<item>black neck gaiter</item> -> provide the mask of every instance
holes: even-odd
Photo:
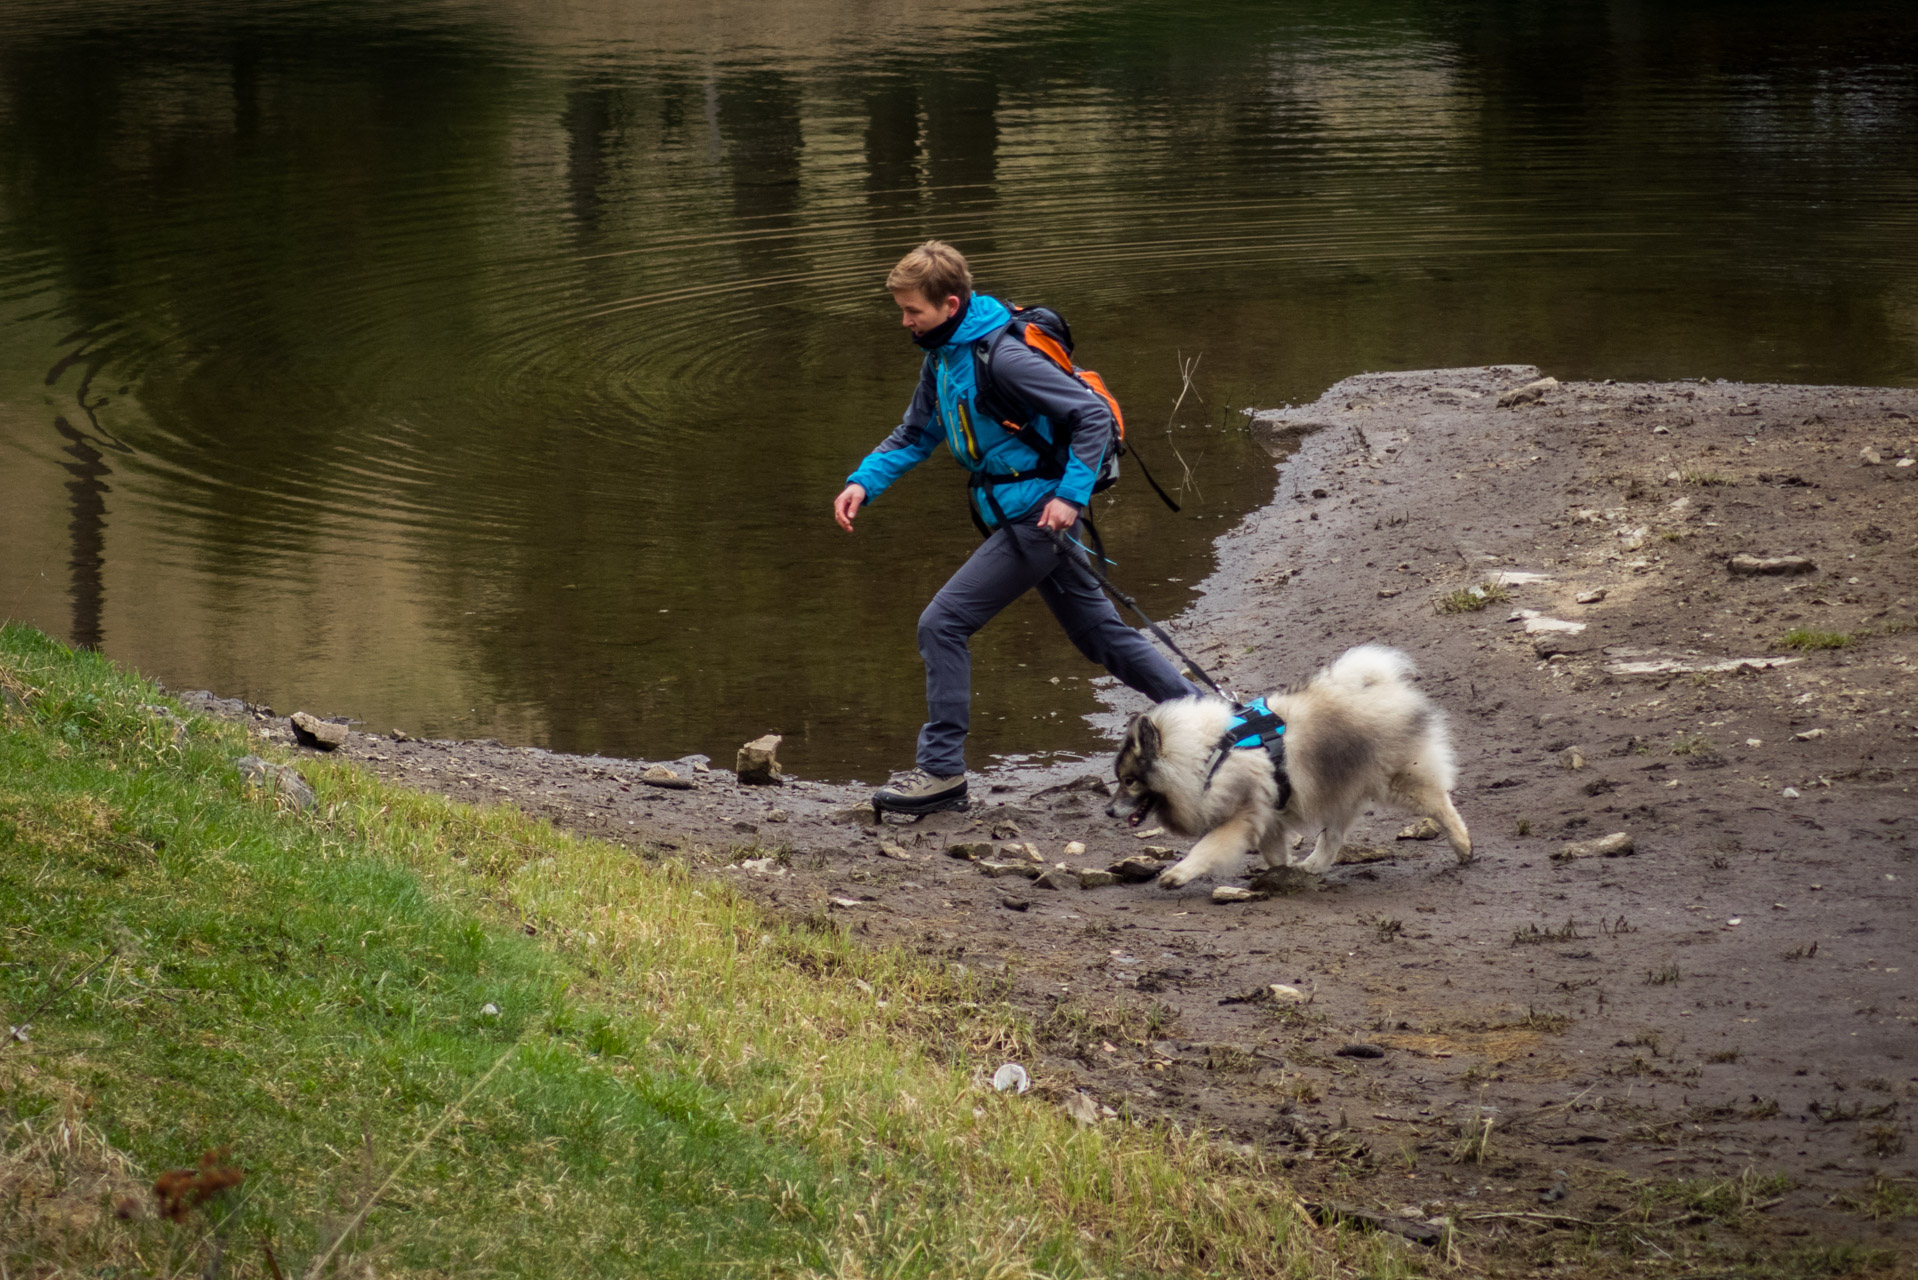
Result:
[[[912,339],[917,346],[929,352],[937,349],[945,344],[962,324],[968,313],[972,296],[968,294],[957,311],[949,318],[933,329],[922,335],[912,334]]]

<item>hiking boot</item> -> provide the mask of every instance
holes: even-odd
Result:
[[[968,806],[966,776],[963,771],[950,777],[939,778],[920,767],[898,776],[893,782],[873,793],[872,802],[876,811],[918,815],[949,809],[962,809]]]

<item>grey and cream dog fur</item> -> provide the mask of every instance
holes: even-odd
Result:
[[[1238,857],[1256,850],[1274,867],[1287,864],[1293,839],[1319,831],[1313,851],[1295,866],[1321,874],[1336,862],[1347,832],[1368,802],[1381,802],[1435,818],[1462,864],[1471,859],[1471,836],[1450,798],[1457,768],[1443,713],[1408,681],[1416,671],[1408,656],[1380,644],[1351,648],[1299,688],[1271,695],[1266,705],[1285,722],[1285,760],[1293,793],[1282,812],[1277,806],[1278,786],[1268,755],[1257,747],[1229,751],[1207,780],[1215,748],[1234,721],[1231,703],[1212,695],[1164,701],[1130,721],[1115,766],[1119,787],[1107,814],[1138,824],[1155,811],[1170,830],[1199,838],[1189,854],[1158,877],[1162,886],[1176,889],[1197,877],[1231,871]]]

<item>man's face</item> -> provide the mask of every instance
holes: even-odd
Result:
[[[899,290],[892,293],[901,313],[903,326],[909,329],[915,336],[922,337],[956,314],[961,304],[958,296],[949,296],[940,303],[934,302],[918,290]]]

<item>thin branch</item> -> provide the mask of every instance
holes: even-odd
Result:
[[[407,1166],[499,1071],[520,1046],[517,1041],[506,1049],[489,1069],[453,1104],[439,1118],[406,1153],[386,1178],[362,1204],[325,1252],[313,1263],[305,1274],[305,1280],[315,1280],[345,1241],[359,1226],[382,1194],[390,1188]]]
[[[113,947],[105,954],[88,965],[62,986],[48,994],[18,1025],[10,1025],[10,1032],[0,1044],[0,1053],[4,1051],[14,1043],[24,1041],[24,1037],[15,1033],[24,1033],[39,1016],[101,966],[118,955],[118,947]]]
[[[1182,497],[1187,485],[1203,500],[1203,495],[1196,482],[1196,478],[1172,436],[1177,414],[1188,394],[1197,395],[1193,388],[1193,375],[1203,355],[1203,351],[1187,361],[1180,352],[1175,354],[1182,380],[1181,390],[1168,416],[1166,435],[1175,456],[1181,464],[1183,474],[1179,487]]]

